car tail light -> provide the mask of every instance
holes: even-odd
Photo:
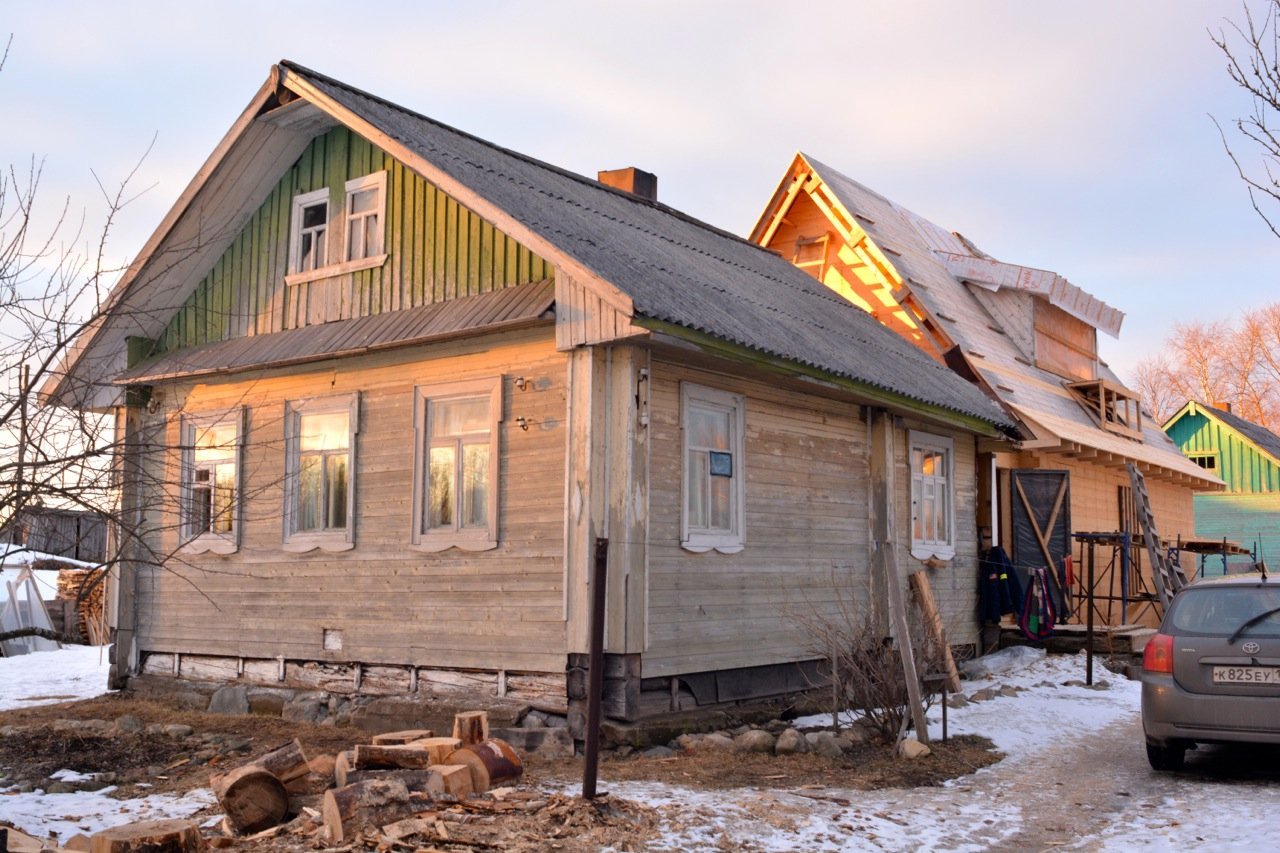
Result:
[[[1147,672],[1172,674],[1173,670],[1173,636],[1157,633],[1149,640],[1144,650],[1143,657],[1143,669]]]

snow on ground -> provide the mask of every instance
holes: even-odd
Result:
[[[80,646],[67,646],[61,649],[0,658],[0,711],[95,697],[107,692],[108,667],[106,647]]]
[[[78,833],[91,834],[108,828],[138,821],[186,817],[215,802],[212,792],[204,789],[195,790],[180,797],[158,794],[139,799],[119,800],[110,798],[113,786],[94,792],[80,791],[72,793],[48,794],[41,791],[25,794],[12,793],[0,788],[0,821],[9,821],[23,832],[38,838],[54,836],[65,839]]]
[[[1222,782],[1175,774],[1154,774],[1144,764],[1137,725],[1140,685],[1106,671],[1095,661],[1095,688],[1084,687],[1085,656],[1049,656],[1032,650],[1011,653],[1010,669],[963,682],[966,696],[987,687],[1020,687],[1020,692],[948,710],[949,733],[987,735],[1007,757],[1004,761],[936,788],[861,791],[830,788],[779,790],[704,791],[648,782],[611,783],[610,794],[654,806],[663,817],[662,836],[648,847],[655,850],[735,849],[745,851],[980,851],[1004,848],[1029,823],[1037,804],[1023,800],[1028,769],[1051,749],[1066,752],[1110,729],[1110,742],[1122,744],[1126,756],[1100,756],[1089,765],[1102,771],[1109,791],[1135,792],[1125,809],[1076,813],[1079,834],[1054,846],[1070,850],[1251,850],[1269,844],[1274,806],[1280,785],[1266,782]],[[86,833],[136,820],[188,816],[213,801],[208,791],[194,791],[183,797],[154,796],[127,801],[112,800],[104,791],[68,794],[18,793],[0,790],[0,817],[33,835]],[[0,660],[0,710],[105,693],[106,665],[97,648],[75,647]],[[930,711],[930,737],[941,737],[940,708]],[[826,725],[827,716],[796,721],[798,725]]]

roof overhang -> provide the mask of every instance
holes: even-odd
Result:
[[[1061,276],[1051,271],[1011,264],[972,255],[935,251],[953,277],[992,291],[1011,290],[1034,294],[1074,317],[1114,337],[1118,337],[1125,314],[1091,295]]]

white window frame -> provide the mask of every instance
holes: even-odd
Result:
[[[909,429],[907,465],[910,476],[910,519],[911,555],[918,560],[936,559],[949,560],[955,556],[956,529],[955,522],[955,499],[956,495],[954,438]],[[916,521],[919,516],[922,492],[926,479],[932,480],[935,487],[941,484],[945,490],[946,505],[944,515],[946,526],[946,537],[942,539],[916,538]],[[914,458],[916,449],[945,453],[945,471],[943,475],[926,478],[924,474],[914,469]]]
[[[681,460],[679,468],[681,480],[681,545],[685,550],[701,553],[713,550],[725,554],[739,553],[745,546],[745,497],[746,475],[745,452],[745,425],[746,409],[744,396],[687,382],[681,382]],[[690,447],[688,421],[690,410],[700,407],[730,414],[729,441],[732,464],[729,517],[730,525],[728,529],[695,527],[690,524],[689,511],[690,500],[688,463],[690,451],[700,449]]]
[[[243,450],[245,427],[245,409],[237,408],[230,411],[204,415],[182,415],[179,425],[180,471],[179,506],[181,551],[185,553],[204,553],[231,554],[238,550],[240,542],[242,495]],[[227,455],[234,464],[234,491],[231,508],[231,530],[224,533],[194,529],[195,475],[196,471],[195,450],[197,431],[231,424],[235,430],[234,444]]]
[[[357,263],[383,254],[386,225],[386,171],[381,171],[347,181],[345,185],[343,232],[343,252],[342,257],[346,263]],[[355,194],[371,189],[376,190],[376,200],[372,213],[360,214],[360,218],[376,217],[377,225],[374,245],[364,247],[364,252],[356,258],[351,256],[351,224],[356,215],[352,211],[352,205]]]
[[[355,502],[358,458],[359,410],[359,393],[285,402],[285,477],[282,548],[287,551],[304,552],[318,549],[328,551],[344,551],[354,548],[357,510]],[[298,502],[300,498],[299,481],[301,455],[300,436],[301,419],[303,415],[334,413],[348,412],[348,473],[346,487],[347,524],[345,528],[319,531],[297,531]]]
[[[428,552],[438,552],[453,548],[468,551],[492,550],[498,546],[499,498],[503,485],[500,481],[501,424],[503,419],[503,378],[499,376],[466,381],[421,384],[415,387],[414,408],[415,449],[412,542],[417,549]],[[429,462],[432,437],[429,433],[429,408],[432,402],[454,398],[473,398],[487,395],[489,399],[489,498],[485,529],[431,528],[427,525],[426,510],[429,500],[430,479]]]
[[[294,285],[383,266],[389,257],[386,251],[387,207],[387,170],[381,170],[345,182],[341,211],[337,213],[328,187],[295,196],[293,200],[288,267],[284,280],[286,285]],[[378,244],[374,252],[353,260],[347,260],[350,210],[353,193],[373,187],[378,190],[376,209],[379,225],[376,231]],[[327,201],[326,243],[324,264],[313,269],[300,271],[301,227],[303,209],[322,200]]]
[[[332,255],[333,227],[332,206],[329,202],[329,189],[325,187],[314,191],[300,194],[294,197],[292,203],[290,248],[288,268],[291,274],[309,275],[329,267]],[[301,266],[301,259],[303,228],[303,213],[306,208],[315,206],[322,201],[326,207],[325,240],[324,258],[311,269],[303,270]]]

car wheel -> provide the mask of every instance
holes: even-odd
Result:
[[[1183,767],[1186,749],[1184,744],[1177,742],[1171,742],[1167,745],[1162,746],[1151,743],[1146,744],[1147,757],[1151,767],[1158,771],[1177,771]]]

